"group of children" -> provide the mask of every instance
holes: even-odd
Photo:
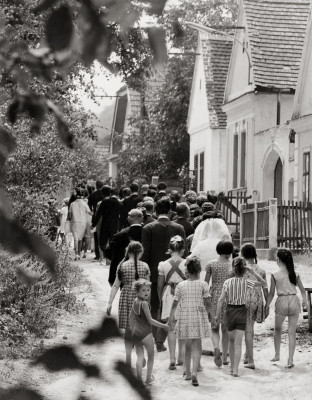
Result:
[[[228,353],[230,357],[230,373],[234,378],[239,376],[238,369],[242,351],[242,341],[245,333],[246,351],[244,358],[244,367],[255,369],[253,354],[254,321],[263,322],[269,313],[269,308],[276,290],[278,296],[275,309],[275,324],[274,337],[275,355],[272,362],[280,359],[281,328],[286,316],[289,322],[289,355],[287,367],[292,369],[296,338],[295,334],[300,310],[300,301],[296,294],[296,286],[301,290],[303,308],[307,306],[306,295],[299,275],[295,273],[292,255],[289,250],[281,249],[277,251],[277,263],[280,269],[271,276],[270,292],[268,291],[265,271],[258,266],[256,250],[252,244],[245,244],[241,249],[240,256],[234,255],[232,242],[224,240],[219,242],[216,248],[219,258],[207,264],[205,280],[200,280],[201,260],[192,254],[184,260],[183,256],[185,248],[184,241],[179,235],[170,240],[169,248],[170,258],[159,265],[158,292],[161,302],[160,321],[152,319],[149,302],[151,286],[149,279],[149,266],[140,260],[143,253],[142,245],[138,242],[131,242],[128,247],[125,258],[119,265],[115,282],[112,288],[106,314],[111,315],[112,304],[118,290],[122,286],[119,304],[119,327],[125,330],[126,362],[131,366],[131,352],[134,344],[136,349],[137,359],[136,367],[138,379],[142,381],[142,369],[147,364],[146,385],[150,385],[155,380],[152,374],[154,359],[154,341],[152,333],[152,326],[165,329],[168,333],[168,343],[170,356],[169,369],[174,370],[177,365],[183,365],[183,376],[185,380],[190,380],[193,386],[199,386],[197,374],[201,369],[200,361],[202,350],[202,339],[211,336],[214,347],[214,362],[219,367],[229,364],[227,357]],[[220,327],[222,331],[222,357],[219,344],[220,340]],[[147,363],[144,356],[144,347],[147,354]]]

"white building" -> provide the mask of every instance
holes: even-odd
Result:
[[[310,7],[310,13],[303,51],[303,55],[294,103],[292,118],[290,125],[293,130],[293,135],[295,143],[294,158],[294,200],[305,201],[312,201],[311,182],[311,158],[312,136],[312,16]]]
[[[199,32],[197,52],[192,85],[188,119],[188,132],[190,136],[190,152],[189,169],[195,174],[194,188],[197,192],[202,191],[207,191],[214,192],[218,194],[226,189],[226,114],[221,110],[232,46],[232,40],[222,35]]]
[[[297,180],[294,158],[294,145],[290,141],[291,128],[288,124],[292,117],[293,106],[310,6],[309,0],[241,0],[235,38],[245,45],[234,42],[224,100],[223,108],[227,116],[227,141],[226,190],[244,191],[248,194],[257,193],[260,201],[275,197],[279,200],[295,200],[294,184]]]

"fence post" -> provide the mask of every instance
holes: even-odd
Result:
[[[278,218],[277,211],[277,199],[275,198],[271,198],[273,199],[269,199],[269,247],[270,251],[275,250],[277,247]]]
[[[254,202],[254,246],[257,247],[257,233],[258,217],[258,202]]]
[[[243,234],[244,218],[244,214],[243,212],[246,208],[246,204],[241,203],[240,208],[240,247],[242,246],[243,242]]]

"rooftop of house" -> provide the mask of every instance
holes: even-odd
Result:
[[[204,60],[204,65],[208,106],[210,123],[210,128],[226,128],[226,113],[222,111],[221,107],[224,99],[224,94],[233,44],[232,40],[220,35],[209,35],[201,39],[203,60]]]
[[[164,72],[157,72],[148,79],[146,84],[145,97],[145,106],[147,110],[156,102],[160,91],[165,82]],[[141,105],[141,97],[139,92],[129,87],[129,95],[131,107],[131,116],[135,117],[140,115]]]
[[[243,5],[246,15],[249,44],[253,65],[254,81],[255,85],[265,88],[290,89],[295,89],[297,82],[299,72],[306,29],[310,6],[310,0],[243,0]]]

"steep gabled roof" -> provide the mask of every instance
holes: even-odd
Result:
[[[226,113],[222,111],[221,107],[223,103],[225,89],[233,42],[231,39],[218,34],[210,34],[207,36],[201,35],[202,52],[204,64],[206,87],[210,124],[210,128],[226,128]]]
[[[254,82],[255,85],[267,88],[288,89],[295,89],[299,72],[303,46],[309,12],[310,0],[243,0],[243,5],[246,15],[249,44],[253,64]]]
[[[311,3],[310,12],[307,27],[305,40],[303,48],[302,58],[300,70],[298,78],[297,86],[294,101],[294,105],[293,109],[292,120],[312,114],[312,106],[311,102],[312,96],[311,88],[312,82],[311,72],[312,58],[312,1]],[[306,95],[308,98],[308,105],[304,98]]]

